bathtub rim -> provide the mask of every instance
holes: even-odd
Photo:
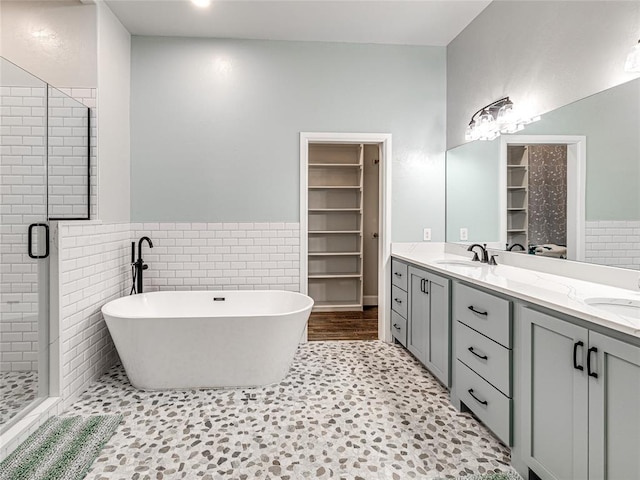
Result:
[[[152,318],[165,319],[176,318],[176,315],[151,315],[131,314],[125,315],[110,313],[108,307],[115,302],[122,301],[131,297],[139,295],[150,296],[158,294],[182,294],[193,293],[224,294],[243,292],[259,292],[263,293],[268,292],[292,294],[296,296],[304,297],[308,300],[308,304],[301,308],[294,310],[281,312],[248,314],[244,313],[236,314],[212,315],[189,315],[181,314],[178,318],[201,318],[206,317],[217,318],[223,316],[227,318],[260,317],[266,317],[266,318],[290,315],[294,315],[312,309],[315,302],[311,297],[303,293],[285,290],[271,290],[261,289],[259,290],[200,290],[178,291],[160,291],[144,292],[140,294],[122,296],[105,303],[101,308],[102,316],[121,319],[143,319]]]

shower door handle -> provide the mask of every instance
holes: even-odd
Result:
[[[34,223],[29,225],[28,230],[28,254],[30,258],[35,259],[43,259],[49,257],[49,226],[44,223]],[[45,247],[45,251],[43,255],[34,254],[33,249],[33,230],[39,227],[44,228],[45,232],[45,241],[44,239]]]

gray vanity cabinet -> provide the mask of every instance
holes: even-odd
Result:
[[[512,424],[511,420],[512,404],[512,338],[511,301],[461,283],[455,282],[453,288],[453,319],[455,354],[453,390],[453,397],[459,399],[464,406],[471,411],[507,445],[512,445]]]
[[[640,479],[640,347],[595,332],[589,331],[590,348],[594,347],[599,350],[594,353],[595,373],[599,376],[589,378],[589,480]]]
[[[407,343],[407,328],[408,306],[408,295],[407,291],[408,279],[408,265],[395,259],[392,259],[392,284],[391,291],[392,295],[391,306],[391,316],[392,336],[402,345],[406,347]]]
[[[526,463],[541,478],[551,480],[588,479],[588,387],[584,357],[588,343],[588,330],[528,308],[520,308],[523,332],[521,373],[522,379],[523,455]],[[572,359],[574,346],[576,351],[576,366],[584,369],[575,368]]]
[[[610,480],[640,479],[640,463],[637,456],[640,451],[640,410],[638,406],[640,395],[640,348],[523,306],[521,310],[522,330],[522,438],[524,460],[537,475],[544,479],[563,480],[569,479]]]
[[[422,269],[410,265],[408,270],[409,288],[409,317],[407,337],[407,349],[420,361],[446,386],[450,385],[449,373],[450,355],[450,313],[449,280]]]

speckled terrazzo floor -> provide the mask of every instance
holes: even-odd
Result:
[[[35,399],[37,395],[38,383],[38,373],[35,371],[26,371],[22,372],[0,372],[0,427],[8,422]]]
[[[314,342],[301,345],[289,374],[280,384],[252,389],[204,390],[152,392],[139,391],[130,386],[121,367],[115,367],[84,393],[80,400],[65,413],[74,414],[122,413],[125,420],[107,443],[86,477],[90,479],[299,479],[303,478],[392,479],[451,477],[509,470],[509,451],[470,415],[457,412],[449,403],[447,391],[403,348],[376,342]]]

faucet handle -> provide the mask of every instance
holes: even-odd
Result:
[[[477,262],[481,260],[479,258],[477,252],[473,251],[473,256],[472,261]],[[640,286],[640,279],[639,281],[639,288]]]
[[[488,263],[490,265],[497,265],[495,258],[499,256],[500,255],[494,254],[496,255],[491,255],[490,259]]]

